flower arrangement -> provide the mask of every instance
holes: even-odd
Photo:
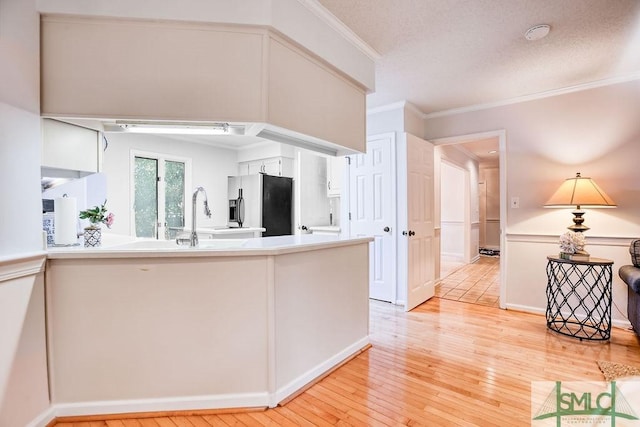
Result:
[[[564,234],[560,236],[559,244],[562,252],[568,254],[583,253],[586,244],[586,240],[582,232],[569,231]]]
[[[106,199],[103,204],[83,211],[80,211],[79,216],[80,219],[88,219],[90,222],[92,227],[95,227],[100,224],[106,224],[109,229],[114,221],[114,213],[108,213],[106,207]]]

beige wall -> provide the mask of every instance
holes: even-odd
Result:
[[[640,210],[640,168],[636,167],[640,146],[640,122],[637,115],[640,110],[640,80],[484,110],[430,119],[425,121],[425,139],[431,139],[504,129],[507,135],[507,198],[517,195],[520,199],[520,209],[508,209],[507,233],[543,233],[560,234],[571,222],[569,211],[544,209],[543,205],[563,180],[580,171],[585,176],[591,176],[620,206],[615,210],[590,210],[586,215],[586,223],[591,227],[590,236],[617,236],[621,237],[640,236],[640,222],[637,214]]]
[[[214,22],[247,25],[270,25],[339,69],[373,92],[375,86],[374,59],[361,49],[353,44],[327,24],[309,7],[309,3],[296,0],[245,0],[241,1],[215,0],[183,0],[178,3],[171,1],[155,1],[152,8],[145,2],[132,2],[128,0],[94,0],[90,2],[83,0],[38,0],[38,10],[43,13],[53,14],[89,16],[106,16],[124,18],[201,22]]]
[[[588,250],[592,255],[614,260],[613,289],[614,301],[624,314],[613,310],[614,320],[624,323],[626,312],[626,287],[617,277],[617,269],[630,261],[627,250],[630,238],[640,238],[640,169],[636,166],[640,153],[640,122],[637,115],[640,110],[640,80],[628,82],[488,109],[440,117],[428,118],[425,122],[425,139],[432,139],[471,134],[502,129],[506,130],[506,199],[520,197],[520,209],[507,207],[505,260],[506,306],[543,313],[546,305],[545,291],[546,283],[546,255],[558,252],[557,238],[572,223],[570,209],[546,209],[542,206],[563,180],[579,172],[594,179],[618,204],[618,209],[590,209],[586,214]]]

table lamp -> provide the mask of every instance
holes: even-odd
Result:
[[[574,224],[566,228],[576,232],[583,232],[590,229],[584,225],[584,212],[582,208],[591,208],[616,207],[615,203],[590,177],[582,177],[580,173],[576,173],[576,177],[567,179],[562,184],[545,204],[546,207],[570,208],[575,207],[576,209],[572,212],[574,216],[573,220]]]

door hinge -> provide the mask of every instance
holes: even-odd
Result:
[[[351,165],[351,158],[347,156],[348,157],[345,157],[347,161],[347,164],[350,165]]]
[[[348,220],[351,221],[351,212],[349,212],[348,215]]]

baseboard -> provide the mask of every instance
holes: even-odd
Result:
[[[55,418],[55,412],[54,408],[50,406],[47,410],[42,413],[26,425],[26,427],[47,427]]]
[[[442,252],[441,254],[441,258],[446,258],[447,261],[454,262],[459,262],[464,263],[464,256],[463,254]]]
[[[327,360],[311,369],[277,390],[270,398],[269,406],[273,407],[309,384],[344,361],[360,351],[369,345],[369,337],[366,336],[338,353]]]
[[[215,409],[255,407],[267,407],[269,402],[269,394],[265,392],[253,393],[195,396],[169,398],[102,401],[81,402],[77,403],[54,404],[52,409],[55,417],[79,416],[133,413],[179,411]]]
[[[506,304],[505,309],[511,310],[541,315],[546,317],[546,308],[540,308],[528,306],[513,304]],[[628,329],[631,327],[631,323],[625,319],[618,319],[612,318],[611,321],[612,326],[617,328]]]
[[[311,369],[271,394],[266,392],[222,395],[198,396],[168,398],[102,401],[54,404],[50,410],[31,423],[28,427],[45,427],[49,421],[57,417],[64,417],[134,413],[200,410],[236,408],[275,407],[280,402],[303,388],[316,379],[340,364],[369,345],[369,337],[366,336],[343,350],[329,359]]]
[[[511,310],[541,315],[544,316],[546,315],[546,308],[541,308],[535,307],[516,304],[508,304],[508,302],[505,306],[506,310]]]

